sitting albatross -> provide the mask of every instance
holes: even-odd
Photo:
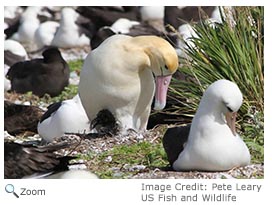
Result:
[[[198,109],[192,122],[188,136],[188,128],[179,128],[175,130],[168,130],[164,136],[163,143],[170,162],[174,170],[178,171],[187,170],[218,171],[228,170],[238,166],[244,166],[250,164],[250,153],[245,143],[235,131],[235,123],[236,113],[242,104],[242,94],[237,85],[231,81],[225,80],[218,80],[209,86],[202,98]],[[177,149],[174,142],[170,140],[171,136],[183,143],[184,147],[180,146],[180,153],[176,155]],[[188,137],[188,141],[184,144],[185,138]],[[174,147],[171,151],[170,144]],[[176,135],[180,135],[180,140]],[[181,144],[177,142],[176,144]]]
[[[11,90],[20,93],[25,93],[31,91],[36,95],[40,97],[44,96],[46,93],[53,97],[59,95],[69,83],[69,72],[70,74],[69,66],[63,58],[58,48],[54,47],[51,47],[42,52],[43,58],[38,58],[25,61],[18,62],[11,66],[9,70],[6,75],[11,82]]]
[[[146,130],[147,123],[151,108],[151,104],[155,92],[155,110],[163,109],[166,103],[167,90],[173,73],[177,70],[178,64],[178,58],[175,49],[165,40],[156,36],[142,36],[132,37],[125,35],[114,35],[107,39],[89,54],[85,60],[81,73],[79,87],[79,94],[84,108],[90,121],[94,119],[99,111],[106,109],[110,111],[119,123],[122,130],[133,129],[136,131],[142,131]],[[155,77],[155,83],[154,80],[153,73]]]

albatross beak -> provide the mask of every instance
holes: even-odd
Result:
[[[236,131],[235,124],[236,120],[237,112],[227,112],[226,114],[226,118],[227,124],[231,130],[234,136],[236,136]]]
[[[161,110],[165,107],[166,103],[167,92],[172,76],[173,75],[169,75],[167,76],[156,76],[156,85],[155,98],[155,102],[154,109],[157,110]]]

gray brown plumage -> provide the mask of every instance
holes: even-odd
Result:
[[[40,97],[47,93],[51,96],[56,96],[60,94],[69,83],[69,75],[70,71],[68,65],[62,57],[60,51],[56,47],[52,47],[45,50],[42,54],[44,59],[34,59],[32,60],[19,62],[11,66],[7,74],[8,79],[10,79],[11,83],[11,90],[20,93],[25,93],[31,91],[36,95]]]
[[[44,112],[43,110],[36,106],[32,106],[15,104],[9,101],[4,101],[4,130],[5,130],[12,135],[16,135],[26,131],[29,131],[37,133],[37,125],[40,119]]]
[[[5,142],[4,147],[4,178],[9,179],[18,179],[35,174],[44,174],[49,173],[49,174],[63,171],[68,170],[68,165],[70,160],[75,158],[70,156],[59,156],[54,152],[69,146],[69,144],[59,144],[43,146],[25,145],[20,144],[12,142]]]

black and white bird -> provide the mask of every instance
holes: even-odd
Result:
[[[21,13],[22,13],[24,9],[22,7],[16,6],[5,6],[4,9],[4,31],[5,39],[6,39],[10,38],[13,34],[17,32],[20,25],[20,19]]]
[[[4,61],[5,65],[9,66],[9,67],[18,62],[27,60],[28,58],[27,52],[26,51],[22,44],[14,40],[9,39],[4,41]]]
[[[51,96],[56,96],[60,94],[69,83],[69,74],[70,72],[69,67],[65,60],[63,59],[59,50],[55,47],[51,47],[46,50],[42,53],[44,59],[34,59],[27,61],[19,62],[11,66],[7,74],[7,78],[11,81],[11,90],[20,93],[25,93],[31,90],[35,95],[42,96],[47,93]]]
[[[83,107],[80,99],[77,94],[73,99],[65,100],[65,101],[52,104],[48,107],[48,109],[41,118],[38,124],[37,129],[39,134],[45,141],[50,142],[56,139],[62,137],[66,133],[79,133],[81,134],[90,132],[90,125],[89,120]]]
[[[62,9],[61,14],[60,26],[58,28],[51,43],[52,46],[56,46],[62,48],[70,48],[83,46],[91,44],[90,43],[90,39],[84,34],[80,28],[76,23],[76,21],[79,16],[79,14],[72,8],[66,7]]]
[[[16,63],[22,61],[24,61],[28,59],[28,56],[26,51],[24,47],[18,42],[14,40],[9,39],[4,41],[4,77],[4,90],[7,91],[11,89],[11,84],[10,80],[6,78],[6,74],[7,74],[10,67],[11,66]]]
[[[118,34],[123,34],[135,37],[135,36],[148,35],[154,35],[162,37],[165,37],[165,33],[162,32],[156,29],[150,25],[144,22],[142,23],[137,21],[133,21],[128,19],[122,18],[120,18],[110,26],[106,26],[99,29],[96,33],[91,40],[91,48],[94,49],[100,45],[104,40],[113,35]]]
[[[213,12],[215,11],[216,7],[212,6],[204,6],[200,7],[194,6],[184,6],[180,7],[174,6],[165,6],[164,19],[164,24],[169,32],[173,30],[168,26],[172,26],[174,29],[178,30],[178,28],[182,25],[187,23],[198,22],[204,19],[208,16],[212,16]]]
[[[140,15],[139,8],[136,6],[120,6],[122,7],[114,6],[81,6],[76,9],[78,13],[85,17],[89,19],[93,22],[96,31],[105,26],[110,26],[119,19],[123,18],[131,20],[136,21],[140,20]]]
[[[41,11],[42,7],[36,6],[29,6],[31,7],[27,7],[25,11],[22,14],[20,18],[20,24],[17,32],[12,35],[11,38],[12,39],[18,41],[22,43],[30,43],[34,41],[34,35],[36,30],[39,26],[40,25],[40,21],[38,18],[38,13]]]
[[[179,171],[189,171],[193,170],[212,171],[223,171],[231,169],[238,166],[247,166],[250,162],[250,153],[247,146],[235,130],[235,125],[236,113],[242,104],[243,99],[241,91],[235,83],[227,80],[218,80],[209,86],[205,92],[202,98],[197,111],[192,122],[189,133],[188,132],[189,128],[181,128],[167,131],[163,139],[164,146],[171,163],[174,170]],[[175,146],[178,144],[179,148]]]

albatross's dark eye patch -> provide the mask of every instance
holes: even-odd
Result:
[[[165,64],[165,69],[168,70],[169,70],[168,66],[166,65]]]
[[[229,112],[233,112],[233,111],[230,107],[226,106]]]

